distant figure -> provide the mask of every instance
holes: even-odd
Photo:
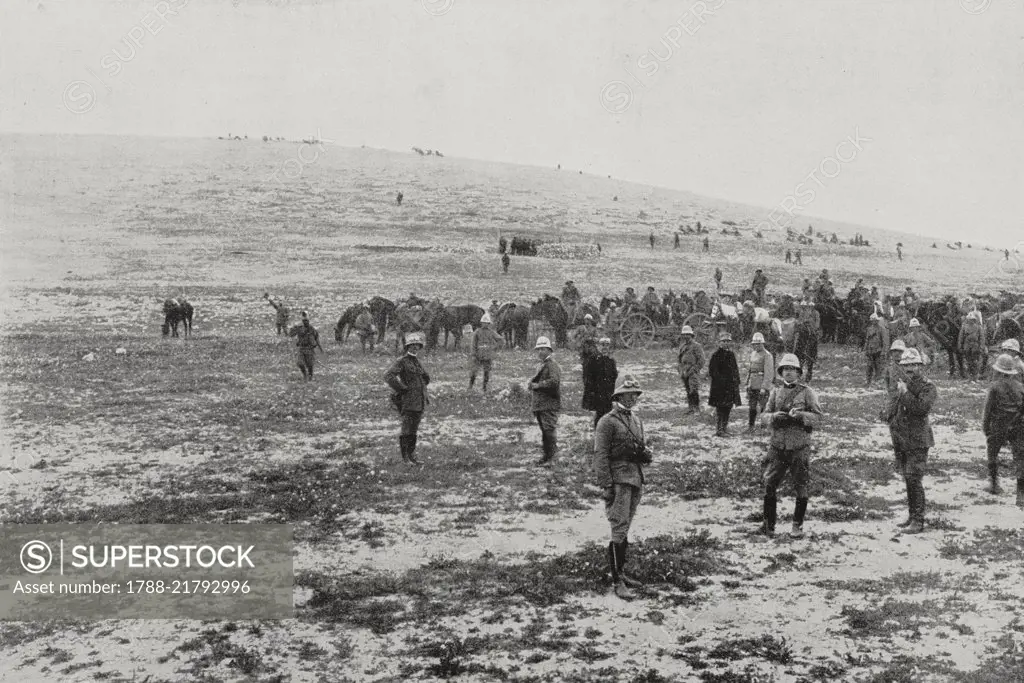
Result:
[[[654,231],[652,231],[649,236],[649,240],[652,251],[653,250],[655,245],[655,236],[653,232]]]
[[[702,253],[709,253],[709,241],[708,237],[703,238]],[[699,222],[698,225],[699,227]]]
[[[898,259],[900,261],[902,261],[902,248],[898,246],[897,246],[896,250]]]
[[[1006,260],[1008,261],[1010,257],[1010,253],[1008,249],[1004,249],[1004,253],[1005,259]],[[678,242],[678,237],[677,240]]]
[[[801,249],[796,249],[794,256],[794,265],[802,265],[802,260]]]
[[[501,259],[502,266],[503,272],[507,274],[509,269],[510,261],[510,257],[507,253],[503,253]]]
[[[752,289],[755,295],[755,301],[758,306],[762,306],[764,302],[764,295],[768,282],[768,278],[763,273],[762,269],[756,269],[752,284]]]
[[[310,323],[307,312],[303,311],[301,315],[301,324],[294,326],[289,332],[289,336],[297,337],[296,343],[298,350],[297,363],[306,381],[312,380],[313,376],[315,350],[318,348],[323,352],[322,346],[320,345],[318,332]]]
[[[288,334],[288,323],[290,315],[290,311],[282,302],[278,302],[271,298],[268,293],[264,293],[264,297],[268,302],[276,311],[276,331],[277,335]]]
[[[403,192],[399,191],[396,196],[396,201],[398,206],[400,206],[404,197]]]
[[[674,249],[679,249],[680,245],[680,236],[678,232],[676,232],[674,238]],[[1007,260],[1008,258],[1008,250],[1007,252]]]
[[[719,292],[721,291],[721,285],[723,274],[720,268],[716,267],[714,275],[714,279],[716,284],[716,291]]]
[[[502,235],[499,240],[499,253],[504,254],[506,253],[508,246],[507,239]]]
[[[785,255],[785,263],[790,264],[791,264],[793,260],[792,255],[792,251],[789,249],[787,249]]]
[[[597,249],[600,255],[602,252],[602,251],[600,243],[597,243]]]

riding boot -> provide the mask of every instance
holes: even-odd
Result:
[[[913,499],[912,486],[911,482],[907,481],[906,482],[908,513],[907,519],[903,522],[897,524],[897,527],[904,528],[910,525],[914,519],[912,518],[913,512]]]
[[[611,548],[613,556],[613,565],[614,569],[613,573],[614,589],[615,594],[622,599],[627,600],[635,599],[636,595],[630,587],[625,582],[622,576],[622,569],[624,565],[624,555],[623,544],[619,543],[612,543]]]
[[[748,433],[753,433],[755,424],[758,411],[758,403],[756,399],[751,402],[748,411]]]
[[[924,507],[923,488],[917,483],[910,484],[911,500],[911,506],[910,513],[911,521],[909,525],[900,531],[904,534],[916,534],[924,532]]]
[[[774,537],[777,515],[777,499],[775,493],[764,496],[763,503],[763,524],[759,532],[769,537]]]
[[[802,529],[808,503],[808,498],[797,498],[796,501],[791,533],[791,537],[796,538],[802,538],[804,534]]]
[[[542,433],[542,457],[536,464],[540,466],[545,466],[549,464],[553,457],[554,453],[553,454],[554,449],[552,444],[553,438],[549,433]]]
[[[403,461],[408,461],[408,437],[405,435],[400,435],[399,439],[401,455]]]
[[[470,376],[469,380],[469,384],[468,388],[471,390],[474,387],[476,378],[476,374],[473,372]]]
[[[487,389],[490,377],[490,373],[485,370],[483,374],[482,383],[482,390],[486,393]]]
[[[415,455],[415,451],[417,443],[417,434],[414,433],[408,436],[408,461],[414,464],[420,464]]]
[[[989,480],[990,482],[989,486],[986,490],[988,493],[997,495],[1002,493],[1002,489],[999,483],[998,466],[998,462],[989,462],[988,465]]]
[[[642,588],[644,584],[640,581],[631,576],[626,573],[624,568],[628,559],[629,539],[623,541],[620,545],[622,549],[622,567],[619,572],[620,578],[629,588]]]

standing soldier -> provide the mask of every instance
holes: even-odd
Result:
[[[358,334],[363,354],[365,354],[368,342],[371,353],[373,351],[376,337],[376,330],[369,308],[368,302],[364,302],[364,307],[356,318],[353,325]]]
[[[614,407],[598,423],[595,432],[593,464],[598,486],[603,488],[606,514],[611,527],[611,539],[608,552],[615,594],[626,601],[636,597],[631,589],[641,587],[642,583],[624,573],[628,552],[628,533],[639,503],[644,482],[643,467],[651,462],[651,454],[646,445],[643,425],[634,408],[642,391],[639,382],[632,377],[624,376],[613,391]]]
[[[709,240],[707,236],[705,236],[703,240],[702,247],[702,253],[709,253]]]
[[[923,363],[919,351],[909,347],[902,355],[899,366],[906,372],[906,380],[898,380],[896,395],[890,399],[886,414],[886,420],[889,424],[898,470],[905,479],[909,512],[907,520],[899,525],[903,533],[914,534],[924,531],[925,495],[922,481],[929,450],[934,444],[933,432],[928,419],[928,415],[937,397],[936,386],[922,375]]]
[[[615,302],[610,302],[605,318],[604,325],[605,329],[612,341],[613,346],[616,345],[618,328],[620,323],[620,313]]]
[[[1024,359],[1022,359],[1021,346],[1017,339],[1011,338],[1003,341],[1000,346],[1000,352],[1009,354],[1014,361],[1019,372],[1015,379],[1020,382],[1024,382]]]
[[[623,299],[623,311],[629,311],[631,307],[635,306],[638,302],[638,298],[633,288],[631,287],[627,287]]]
[[[788,248],[785,253],[785,263],[790,264],[792,263],[792,251]]]
[[[763,478],[765,489],[763,508],[764,521],[760,532],[769,537],[774,536],[777,516],[777,488],[787,471],[791,470],[796,496],[796,501],[791,533],[792,538],[803,538],[803,525],[808,503],[809,464],[810,456],[810,434],[818,423],[822,412],[815,393],[811,388],[799,382],[802,372],[798,358],[793,354],[783,354],[776,371],[783,381],[783,385],[773,389],[761,418],[763,423],[770,426],[771,438]]]
[[[958,340],[958,349],[965,358],[969,376],[975,382],[980,376],[982,361],[985,356],[985,334],[981,324],[981,313],[975,310],[968,314],[961,328]]]
[[[794,256],[794,265],[802,265],[802,260],[801,249],[796,249]]]
[[[680,245],[680,236],[678,232],[676,232],[674,238],[674,249],[679,249]]]
[[[899,261],[902,261],[902,248],[898,245],[897,244],[896,250],[897,256]]]
[[[492,320],[497,316],[499,311],[501,307],[497,300],[493,300],[487,310],[487,313],[491,316]]]
[[[566,311],[567,315],[567,321],[569,325],[574,325],[581,297],[579,292],[572,280],[567,280],[562,291],[561,298],[562,304]]]
[[[268,293],[264,293],[264,297],[268,302],[276,311],[276,317],[275,322],[277,335],[288,334],[288,323],[290,315],[289,309],[281,302],[276,302]]]
[[[509,269],[510,263],[510,255],[506,252],[501,255],[501,260],[503,272],[507,274]]]
[[[705,363],[705,355],[702,346],[696,342],[694,332],[689,325],[683,325],[681,332],[681,344],[677,358],[677,365],[687,399],[688,407],[686,416],[700,412],[700,395],[701,376]]]
[[[890,347],[888,331],[877,314],[872,312],[865,334],[864,351],[867,358],[866,385],[870,387],[875,381],[881,378],[884,370],[884,355]]]
[[[752,289],[755,295],[755,301],[758,306],[762,306],[764,302],[764,295],[768,282],[768,278],[763,273],[762,269],[757,269],[755,272],[755,277],[753,278]]]
[[[647,291],[640,303],[647,315],[653,318],[656,317],[657,313],[661,306],[661,301],[656,292],[655,288],[652,286],[648,286]]]
[[[655,244],[655,236],[653,231],[651,231],[649,237],[650,246],[653,251]]]
[[[306,381],[312,380],[314,367],[314,354],[317,347],[323,352],[317,330],[311,325],[306,311],[301,311],[301,324],[294,326],[289,332],[289,336],[297,337],[296,343],[298,352],[297,363]]]
[[[752,349],[748,359],[747,385],[748,409],[748,433],[753,433],[758,412],[764,409],[773,386],[774,374],[774,357],[765,347],[765,340],[762,333],[758,332],[753,335],[751,342]]]
[[[716,292],[721,292],[721,284],[723,275],[721,269],[716,266],[714,277],[716,288]]]
[[[997,377],[989,390],[983,414],[983,432],[986,436],[989,478],[990,484],[987,491],[993,494],[1001,494],[1002,490],[998,482],[998,455],[1004,444],[1010,443],[1017,477],[1016,506],[1024,508],[1024,387],[1021,383],[1018,363],[1010,354],[1001,354],[991,366]]]
[[[908,331],[903,338],[907,348],[916,348],[920,354],[925,365],[930,365],[934,355],[935,344],[926,332],[925,333],[918,319],[913,317],[909,322]]]
[[[542,336],[537,339],[535,347],[540,363],[536,373],[529,383],[529,388],[532,392],[531,408],[537,420],[541,433],[543,456],[537,464],[541,466],[548,466],[557,451],[557,428],[558,416],[561,409],[560,394],[560,368],[552,357],[553,351],[550,341],[547,337]]]
[[[581,407],[585,410],[595,411],[594,420],[595,429],[601,417],[611,410],[613,393],[618,376],[616,360],[611,356],[611,339],[603,336],[598,342],[596,354],[586,359],[582,365],[583,377],[583,394]]]
[[[398,191],[396,197],[396,202],[398,206],[401,206],[404,196],[402,192]]]
[[[728,423],[731,411],[734,406],[739,407],[741,403],[740,390],[740,378],[737,360],[732,349],[732,337],[727,331],[719,336],[719,347],[709,359],[708,374],[710,378],[709,405],[715,406],[717,418],[716,437],[724,437],[729,436]]]
[[[405,338],[405,355],[395,361],[383,377],[385,381],[395,393],[391,397],[393,407],[401,413],[401,426],[399,440],[403,461],[419,464],[415,456],[418,429],[425,407],[429,402],[426,389],[431,379],[422,366],[417,356],[424,346],[424,335],[420,332],[411,332]]]
[[[473,334],[471,345],[471,368],[469,382],[469,389],[473,388],[478,370],[482,368],[483,372],[482,381],[482,390],[486,393],[489,381],[495,351],[503,346],[503,339],[491,327],[492,318],[489,313],[485,313],[481,318],[479,327]]]

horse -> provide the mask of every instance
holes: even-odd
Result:
[[[793,352],[799,359],[807,381],[812,381],[814,367],[818,355],[819,333],[810,319],[796,321],[794,335]]]
[[[443,305],[438,302],[432,302],[423,307],[413,306],[405,303],[396,307],[389,321],[396,334],[395,341],[396,354],[400,352],[406,335],[412,332],[423,332],[429,329],[431,321],[439,310],[443,309]],[[428,346],[431,340],[427,338]]]
[[[501,306],[495,316],[495,331],[504,336],[506,348],[520,347],[525,348],[528,340],[530,316],[530,311],[513,303],[506,303]]]
[[[456,350],[458,350],[462,339],[464,326],[468,323],[475,332],[480,326],[480,321],[485,312],[483,308],[472,304],[446,306],[431,318],[428,339],[433,340],[432,347],[436,346],[438,335],[442,329],[444,333],[444,348],[447,349],[449,335],[454,336]]]
[[[821,329],[821,340],[824,342],[837,342],[839,328],[844,319],[840,302],[834,298],[821,299],[817,303],[817,309],[819,313]]]
[[[336,342],[343,343],[347,340],[351,333],[357,317],[368,308],[360,303],[348,307],[342,314],[337,323],[334,329],[334,334]]]
[[[959,337],[961,326],[961,318],[959,308],[955,301],[952,297],[948,297],[943,302],[922,302],[918,309],[918,320],[930,335],[947,352],[949,371],[949,376],[953,377],[958,367],[961,378],[965,378],[964,358],[959,349]]]
[[[165,319],[162,325],[162,335],[166,337],[169,334],[174,337],[179,337],[178,328],[179,323],[183,324],[185,336],[190,336],[192,332],[192,325],[194,310],[193,306],[185,299],[166,299],[163,304],[163,310]]]
[[[712,306],[710,314],[710,318],[715,324],[724,323],[726,329],[737,341],[744,336],[744,332],[739,315],[739,311],[736,306],[717,301]]]
[[[396,310],[396,304],[386,298],[375,296],[370,299],[369,307],[370,313],[373,318],[373,322],[378,331],[377,343],[382,344],[386,335],[386,331],[391,323],[391,319],[394,315]]]
[[[552,327],[555,337],[555,345],[560,348],[566,347],[568,343],[568,314],[559,299],[546,294],[531,305],[529,313],[530,320],[541,320]]]

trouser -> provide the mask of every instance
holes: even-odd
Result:
[[[418,429],[422,416],[422,411],[410,411],[403,410],[401,413],[401,424],[399,441],[402,455],[404,459],[414,454],[417,443]]]
[[[699,376],[683,376],[682,379],[685,393],[686,392],[688,405],[691,409],[695,409],[699,408],[700,402],[700,398],[699,394],[700,388],[700,380]]]
[[[795,527],[802,528],[808,504],[808,492],[810,447],[806,446],[794,449],[783,449],[770,445],[767,456],[762,480],[764,485],[764,523],[767,531],[774,534],[777,504],[777,489],[787,471],[791,471],[796,495],[796,500],[793,521]]]
[[[726,406],[716,406],[717,428],[717,433],[722,433],[726,431],[732,408],[731,404]]]
[[[557,432],[558,412],[553,410],[548,410],[544,411],[535,411],[535,415],[541,432],[543,459],[544,463],[550,461],[554,456],[557,449]]]
[[[482,387],[485,392],[489,382],[492,365],[492,360],[482,360],[474,359],[471,366],[469,384],[471,389],[474,385],[478,370],[482,369],[483,373],[482,382]]]
[[[748,388],[747,392],[748,404],[748,426],[752,428],[755,424],[758,413],[764,410],[768,400],[770,392],[758,389],[752,389]]]
[[[928,448],[906,449],[895,448],[896,468],[905,480],[907,495],[909,516],[912,522],[923,524],[925,511],[925,494],[923,486],[923,476],[928,454]]]
[[[874,354],[867,354],[867,361],[866,380],[868,384],[882,377],[884,366],[884,356],[881,352]]]
[[[629,530],[641,498],[641,488],[633,485],[616,483],[614,487],[614,499],[610,502],[605,501],[605,512],[611,528],[611,542],[616,543],[621,543],[627,540]]]
[[[979,379],[982,370],[984,365],[983,361],[984,357],[982,353],[978,352],[965,352],[963,353],[968,375],[970,379]]]
[[[989,475],[993,483],[998,482],[998,456],[1003,446],[1009,444],[1015,467],[1015,476],[1019,479],[1024,477],[1024,431],[1009,432],[1008,426],[999,425],[986,437]]]
[[[299,348],[297,356],[297,364],[305,378],[311,379],[313,375],[314,361],[314,349],[303,348]]]
[[[363,353],[364,351],[365,353],[367,344],[369,344],[370,351],[373,351],[375,342],[374,334],[371,332],[360,332],[359,337]]]

